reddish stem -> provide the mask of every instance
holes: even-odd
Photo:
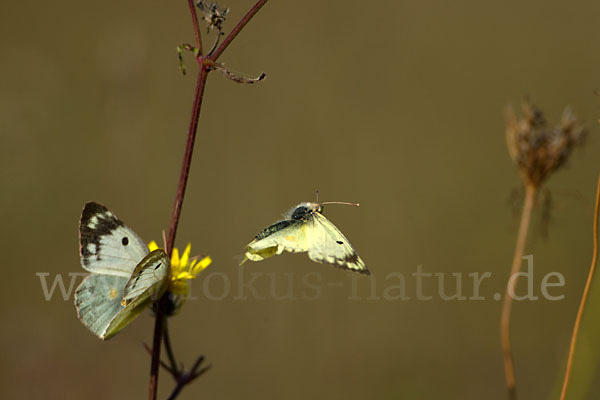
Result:
[[[193,22],[197,52],[196,56],[200,69],[197,77],[195,94],[182,166],[174,203],[166,246],[169,256],[173,249],[184,197],[187,184],[201,107],[207,76],[210,71],[209,64],[202,55],[202,46],[200,30],[194,0],[187,0]],[[155,400],[157,395],[158,377],[160,361],[161,343],[164,329],[168,329],[166,325],[165,306],[168,300],[168,296],[166,293],[158,302],[156,309],[156,316],[153,341],[152,356],[149,389],[149,400]],[[215,61],[224,51],[243,28],[268,0],[259,0],[230,33],[224,41],[210,57],[208,61]],[[190,382],[193,378],[184,383]]]
[[[183,201],[187,184],[196,135],[203,96],[208,71],[205,67],[201,65],[197,80],[194,101],[191,118],[188,131],[188,136],[178,185],[171,217],[169,230],[167,238],[167,253],[171,254],[174,244],[179,220]]]
[[[244,27],[254,16],[266,3],[269,0],[259,0],[247,13],[227,36],[218,48],[210,56],[211,61],[216,61],[219,57],[240,32]]]
[[[199,118],[200,110],[202,102],[208,70],[202,65],[200,65],[200,70],[198,75],[192,112],[190,123],[188,131],[188,136],[181,170],[179,182],[176,193],[167,241],[167,253],[171,254],[174,244],[184,196],[187,184]],[[155,400],[157,395],[157,387],[160,361],[161,343],[165,320],[165,314],[164,310],[168,297],[166,294],[159,300],[156,315],[153,343],[149,390],[149,399]]]
[[[195,45],[198,52],[198,55],[202,55],[202,44],[200,31],[197,14],[196,10],[196,6],[194,0],[188,0],[188,5],[192,19],[195,37]]]

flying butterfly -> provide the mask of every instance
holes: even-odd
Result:
[[[337,267],[369,275],[370,273],[362,259],[358,255],[348,240],[336,226],[323,215],[323,204],[345,204],[358,206],[358,204],[337,202],[314,203],[310,202],[302,202],[287,212],[283,219],[269,226],[256,235],[253,241],[246,246],[245,256],[240,265],[248,260],[255,261],[260,261],[286,251],[293,253],[307,252],[310,259],[316,262],[330,264]]]
[[[151,252],[139,236],[105,207],[97,203],[90,202],[85,205],[81,218],[79,230],[81,266],[91,273],[78,287],[75,294],[75,305],[80,321],[97,336],[104,340],[111,338],[142,312],[146,305],[160,297],[166,288],[170,271],[170,260],[162,248]]]

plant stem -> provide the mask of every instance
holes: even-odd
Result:
[[[156,313],[156,317],[153,338],[152,350],[151,369],[149,387],[149,400],[155,400],[157,393],[158,374],[160,362],[160,358],[161,338],[164,327],[164,308],[165,300],[164,296],[157,302]]]
[[[196,59],[199,65],[199,70],[196,82],[196,87],[185,150],[170,223],[166,247],[167,254],[171,255],[174,244],[189,174],[201,107],[207,78],[210,68],[210,63],[206,63],[202,53],[202,43],[194,1],[188,0],[188,7],[192,17],[197,50]],[[168,328],[165,312],[165,307],[168,300],[168,294],[166,293],[157,302],[153,342],[149,389],[149,400],[155,400],[157,396],[158,378],[160,361],[161,343],[163,334]],[[224,51],[243,28],[268,0],[259,0],[228,35],[224,41],[208,59],[214,62]],[[183,382],[179,382],[175,393],[170,397],[174,398],[185,385],[207,370],[197,373],[195,371],[202,361],[200,357],[190,372],[191,375]],[[168,339],[168,355],[172,364],[176,362]],[[177,366],[173,365],[177,371]]]
[[[600,203],[600,177],[599,177],[596,196],[595,210],[593,228],[593,255],[591,264],[586,283],[584,289],[579,307],[573,329],[570,345],[567,363],[566,370],[561,393],[560,400],[564,400],[565,399],[571,372],[576,342],[577,337],[585,304],[587,299],[592,279],[594,274],[597,261],[598,251],[598,222]]]
[[[179,367],[175,358],[170,339],[170,336],[168,328],[168,317],[165,320],[165,328],[163,334],[163,339],[165,347],[165,350],[169,359],[171,365],[171,369],[175,375],[180,373]]]
[[[208,71],[205,67],[201,65],[200,70],[198,74],[196,86],[195,95],[189,127],[187,140],[184,155],[181,171],[170,222],[170,226],[167,238],[167,253],[171,254],[174,244],[179,220],[184,196],[187,184],[198,124],[200,112]]]
[[[266,4],[268,0],[259,0],[247,13],[227,36],[221,44],[210,57],[212,61],[216,61],[219,57],[225,50],[233,40],[240,32],[244,27],[261,8]]]
[[[202,55],[202,43],[200,30],[197,16],[196,7],[194,0],[188,0],[188,6],[192,19],[194,31],[195,39],[195,46],[199,55]]]
[[[508,391],[508,396],[510,400],[517,400],[516,389],[515,373],[510,340],[510,318],[513,299],[512,294],[514,294],[518,279],[516,275],[520,270],[532,214],[534,206],[537,189],[533,184],[526,184],[525,189],[525,198],[522,211],[517,241],[510,273],[505,293],[501,315],[501,326],[500,330],[501,342],[503,353],[506,384]],[[515,279],[511,279],[514,275]]]
[[[204,368],[199,371],[197,371],[204,359],[201,355],[196,361],[192,367],[189,373],[182,372],[181,376],[178,378],[177,385],[169,396],[167,400],[172,400],[176,398],[179,394],[183,388],[185,386],[210,369],[210,366]]]
[[[204,65],[200,65],[196,86],[195,95],[184,156],[173,208],[167,242],[167,251],[170,255],[173,248],[182,205],[188,179],[200,112],[208,70]],[[156,316],[153,343],[149,390],[149,399],[155,400],[157,395],[157,388],[159,369],[161,343],[165,320],[165,306],[168,299],[167,293],[159,300],[156,312]]]

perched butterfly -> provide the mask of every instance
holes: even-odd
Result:
[[[129,228],[104,206],[91,202],[85,205],[80,222],[80,254],[82,267],[92,273],[77,287],[75,295],[75,305],[78,316],[82,323],[101,339],[109,339],[131,322],[150,302],[159,298],[167,287],[170,265],[169,258],[161,248],[151,252],[138,235]]]
[[[284,219],[266,228],[257,235],[254,240],[247,245],[245,256],[240,265],[248,260],[255,261],[261,261],[272,256],[281,254],[284,250],[290,252],[307,252],[310,259],[316,262],[330,264],[334,266],[369,275],[369,271],[348,240],[336,226],[326,218],[322,214],[324,204],[333,204],[337,202],[321,203],[304,202],[297,205],[284,215]]]

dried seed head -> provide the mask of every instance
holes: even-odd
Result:
[[[525,100],[522,105],[522,116],[517,116],[511,106],[506,111],[506,134],[508,150],[511,157],[517,165],[525,183],[538,187],[555,171],[565,164],[574,146],[581,143],[585,137],[586,132],[573,112],[567,107],[563,113],[560,125],[554,128],[549,128],[542,111]]]
[[[255,78],[249,77],[233,72],[225,67],[224,63],[218,63],[216,62],[212,64],[211,68],[220,72],[226,77],[231,80],[238,83],[243,83],[252,84],[262,80],[267,76],[264,72],[259,76]]]
[[[220,33],[222,30],[222,25],[224,22],[229,11],[228,8],[223,9],[219,7],[217,3],[213,3],[209,1],[203,0],[198,0],[197,5],[204,15],[203,19],[207,24],[207,31],[211,30],[215,27]]]

